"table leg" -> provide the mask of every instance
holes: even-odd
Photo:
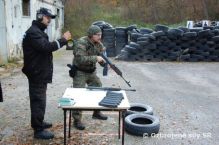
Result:
[[[121,131],[120,133],[121,130],[121,126],[120,128],[121,122],[120,123],[121,117],[121,112],[119,110],[119,118],[118,131],[118,137],[120,140]]]
[[[68,136],[70,139],[71,135],[70,137],[71,131],[71,114],[72,114],[70,109],[69,114],[69,132]]]
[[[124,119],[125,117],[123,113],[124,113],[122,110],[122,145],[124,145]]]
[[[64,145],[66,145],[66,114],[67,110],[66,109],[62,109],[64,110]]]

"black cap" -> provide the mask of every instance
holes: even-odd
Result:
[[[52,19],[56,18],[56,15],[53,15],[50,11],[49,9],[45,8],[40,8],[38,11],[39,14],[43,14],[44,15],[52,18]]]

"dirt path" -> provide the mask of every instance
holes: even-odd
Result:
[[[136,137],[126,133],[125,139],[126,145],[141,144],[145,145],[158,144],[169,144],[173,145],[178,144],[212,145],[219,144],[219,112],[218,108],[219,104],[219,63],[163,63],[120,62],[116,62],[123,72],[126,77],[137,91],[136,93],[131,92],[127,92],[130,102],[139,102],[153,106],[155,116],[159,116],[161,125],[159,136],[148,138]],[[63,144],[63,113],[61,109],[57,108],[57,103],[66,88],[71,86],[72,81],[68,75],[68,70],[66,64],[71,62],[73,52],[62,50],[55,54],[53,84],[49,85],[47,95],[47,105],[46,120],[53,122],[54,126],[51,130],[55,132],[55,139],[49,141],[33,140],[33,132],[30,126],[30,115],[28,91],[28,85],[26,77],[19,71],[15,74],[1,80],[4,93],[4,103],[0,103],[0,144]],[[84,121],[87,126],[86,131],[82,132],[73,129],[71,141],[68,144],[120,144],[116,136],[117,130],[117,113],[106,112],[111,117],[105,122],[91,119],[91,112],[85,112]],[[98,67],[98,73],[105,87],[106,86],[113,86],[127,88],[126,84],[111,70],[108,77],[102,77],[102,69]]]

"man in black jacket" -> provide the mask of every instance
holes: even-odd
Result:
[[[24,65],[23,70],[22,68],[23,73],[27,76],[29,84],[30,107],[31,109],[31,125],[34,130],[34,137],[41,139],[50,139],[54,137],[53,133],[43,129],[52,127],[52,124],[44,121],[44,117],[46,105],[46,97],[47,83],[52,83],[53,67],[53,59],[52,52],[57,50],[63,46],[67,44],[67,40],[71,39],[71,35],[69,31],[65,32],[62,37],[62,38],[57,40],[53,42],[49,42],[48,36],[44,31],[48,26],[51,20],[57,16],[51,14],[49,10],[45,8],[41,8],[41,9],[37,11],[37,19],[32,22],[32,26],[26,31],[23,41]]]

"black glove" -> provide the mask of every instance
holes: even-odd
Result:
[[[67,64],[69,65],[66,65],[70,68],[69,72],[69,76],[73,78],[75,77],[73,76],[75,76],[77,71],[77,67],[74,65]]]

